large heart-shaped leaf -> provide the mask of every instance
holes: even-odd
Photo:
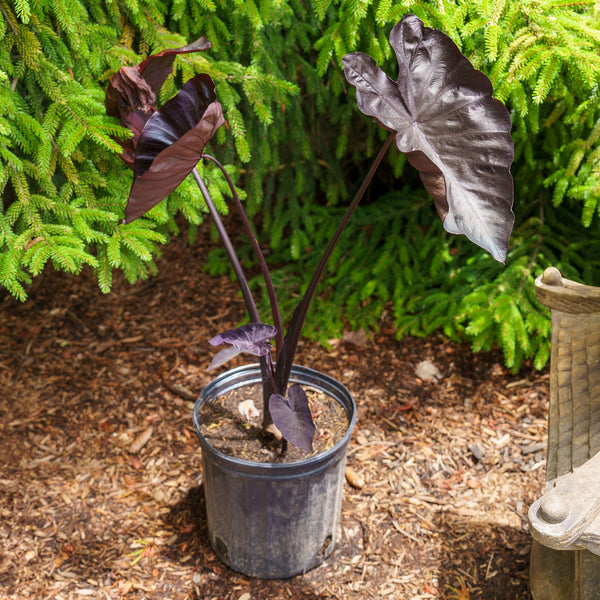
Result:
[[[224,364],[239,354],[246,353],[258,356],[265,356],[271,352],[272,345],[269,341],[276,336],[276,328],[270,325],[259,323],[249,323],[241,326],[237,328],[228,330],[210,339],[209,343],[214,346],[227,345],[228,347],[216,354],[207,369],[214,369]]]
[[[224,121],[221,104],[216,102],[215,85],[208,75],[200,74],[187,82],[176,95],[148,120],[141,134],[136,148],[133,169],[135,175],[128,201],[124,223],[129,223],[148,211],[175,190],[201,159],[204,148]]]
[[[419,170],[423,183],[433,198],[446,230],[451,233],[464,234],[472,241],[487,250],[499,261],[504,262],[513,223],[513,184],[510,168],[514,154],[509,113],[501,102],[492,97],[492,84],[484,74],[474,69],[450,38],[440,31],[426,27],[415,15],[407,15],[392,29],[389,40],[400,66],[396,83],[384,73],[370,56],[362,53],[347,54],[343,59],[346,78],[355,87],[358,107],[364,114],[375,117],[382,126],[396,133],[396,146],[407,155],[409,162]]]
[[[289,387],[287,398],[280,394],[272,394],[269,401],[269,410],[274,424],[280,431],[284,439],[306,452],[311,452],[315,429],[306,394],[300,385],[294,383]]]

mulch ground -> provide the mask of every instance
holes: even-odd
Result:
[[[348,472],[337,548],[326,562],[306,575],[283,581],[254,580],[234,572],[219,562],[208,543],[203,503],[200,452],[191,418],[194,399],[213,375],[205,370],[215,352],[206,341],[224,328],[239,325],[245,313],[235,287],[225,278],[212,278],[201,271],[207,247],[174,241],[164,250],[159,276],[132,286],[117,278],[112,294],[101,295],[91,274],[75,278],[52,271],[37,279],[25,304],[0,296],[0,597],[4,600],[146,599],[211,600],[318,599],[480,599],[515,600],[528,598],[529,536],[526,513],[544,483],[548,375],[525,368],[517,376],[506,373],[499,352],[473,355],[468,348],[437,338],[396,340],[384,317],[382,331],[367,341],[358,336],[332,341],[332,351],[305,342],[296,361],[335,376],[352,391],[358,406],[358,422],[349,448]],[[437,380],[415,374],[422,361],[431,361],[439,371]]]

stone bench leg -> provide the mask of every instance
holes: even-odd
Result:
[[[586,550],[555,550],[533,540],[530,558],[530,586],[533,600],[600,600],[600,557]]]

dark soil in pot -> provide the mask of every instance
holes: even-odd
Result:
[[[252,384],[225,393],[212,402],[203,404],[200,411],[201,423],[200,430],[207,442],[217,450],[227,455],[246,460],[261,462],[295,462],[324,452],[335,445],[346,433],[349,423],[347,413],[341,405],[326,393],[309,387],[305,387],[316,430],[313,442],[313,452],[309,454],[301,450],[292,444],[288,444],[286,451],[282,455],[281,444],[273,435],[260,431],[263,417],[262,404],[262,387],[258,384]],[[247,419],[239,408],[240,404],[252,400],[257,414]]]

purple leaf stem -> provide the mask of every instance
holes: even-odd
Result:
[[[338,225],[312,276],[307,288],[292,317],[284,342],[282,349],[276,364],[275,386],[277,390],[285,390],[288,382],[295,353],[303,325],[320,279],[328,261],[337,243],[359,203],[395,136],[391,135],[384,143],[342,219]]]
[[[249,315],[251,321],[257,323],[261,322],[254,299],[249,288],[248,283],[234,248],[208,190],[195,167],[192,173],[206,202],[210,214],[221,238],[239,283]],[[272,422],[271,415],[268,406],[270,396],[276,390],[271,356],[260,356],[259,360],[261,368],[263,387],[263,429],[267,428]]]
[[[210,155],[204,153],[203,158],[210,160],[221,170],[230,188],[233,198],[254,251],[257,258],[266,287],[269,298],[274,325],[277,331],[275,336],[276,348],[276,357],[281,349],[283,344],[283,329],[280,312],[275,291],[267,264],[257,239],[230,177],[222,164],[217,159]]]
[[[261,322],[255,302],[249,287],[248,282],[230,239],[208,190],[203,180],[194,166],[192,173],[198,185],[207,205],[210,214],[217,229],[237,278],[249,314],[250,320],[256,323]]]

